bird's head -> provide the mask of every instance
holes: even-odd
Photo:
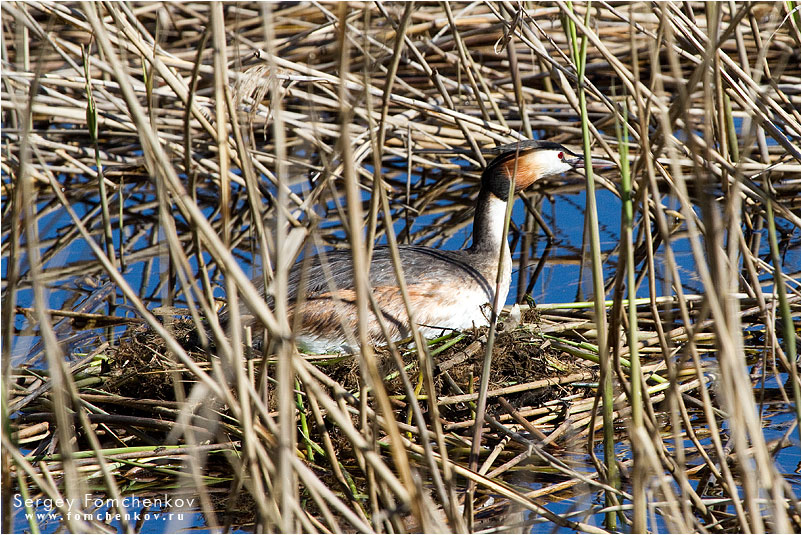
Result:
[[[547,177],[561,174],[573,169],[585,168],[585,158],[567,149],[558,143],[536,140],[531,140],[498,147],[492,150],[499,155],[491,161],[485,170],[482,177],[483,187],[488,188],[491,192],[502,200],[506,200],[509,192],[509,180],[514,180],[516,193],[525,189],[537,180]],[[592,167],[597,168],[616,166],[614,162],[597,158],[592,158],[591,163]]]

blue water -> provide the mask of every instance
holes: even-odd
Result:
[[[539,303],[558,303],[590,298],[590,269],[581,270],[579,263],[573,260],[581,253],[584,221],[585,193],[555,195],[542,203],[542,215],[555,235],[555,242],[548,262],[533,287],[532,297]],[[84,277],[81,266],[92,259],[92,252],[79,236],[68,247],[48,261],[46,267],[71,267],[72,271],[61,279],[47,283],[46,300],[50,309],[76,308],[83,303],[91,302],[105,290],[106,277]],[[612,251],[619,242],[621,214],[621,203],[617,196],[606,190],[598,190],[596,194],[599,211],[600,234],[603,254]],[[142,288],[154,307],[160,304],[164,268],[157,255],[152,266],[149,277],[145,279],[145,263],[140,261],[127,266],[124,275],[134,290]],[[670,243],[683,278],[685,292],[698,293],[702,291],[688,238],[679,238]],[[39,340],[36,336],[19,334],[11,340],[14,365],[32,361],[42,366]],[[202,516],[189,509],[179,523],[168,524],[164,516],[154,514],[142,520],[142,531],[155,533],[174,528],[204,527]],[[799,496],[799,479],[796,473],[800,452],[798,434],[791,433],[792,447],[780,451],[776,460]],[[73,225],[64,211],[56,211],[39,221],[41,240],[52,239],[62,235]],[[800,232],[788,222],[778,218],[777,225],[791,230],[791,246],[783,257],[785,272],[797,273],[800,265]],[[764,431],[769,439],[780,438],[792,421],[792,415],[786,411],[775,412],[769,405],[764,412],[770,420]],[[95,345],[97,332],[87,331],[75,334],[67,328],[58,331],[60,338],[70,340],[66,347],[68,353],[78,353],[86,340]],[[518,276],[529,277],[534,271],[534,265],[547,246],[542,231],[527,274],[514,271],[508,304],[514,302]],[[461,230],[439,246],[444,249],[458,249],[470,244],[470,227]],[[412,231],[429,228],[440,214],[436,212],[413,219]],[[52,533],[60,529],[58,518],[45,516],[39,524],[41,532]],[[243,269],[254,276],[258,272],[248,251],[239,251]],[[19,291],[17,306],[33,307],[33,292],[29,288]],[[15,506],[15,530],[28,531],[24,509]],[[133,317],[134,313],[127,309],[119,290],[115,290],[116,314]],[[513,222],[520,228],[524,222],[525,206],[517,201],[513,211]],[[126,208],[153,201],[153,196],[134,195],[127,198]],[[578,506],[569,500],[548,506],[556,512]],[[657,285],[662,285],[662,248],[657,251]],[[403,210],[394,214],[395,230],[399,231],[405,227]],[[15,318],[15,327],[23,333],[29,322],[19,313]],[[83,215],[94,209],[92,197],[86,205],[77,204],[79,214]],[[617,256],[611,256],[605,263],[605,273],[613,273]],[[293,185],[292,191],[300,195],[308,190],[308,185],[300,182]],[[105,312],[105,301],[101,300],[85,312]],[[7,257],[3,256],[0,271],[5,281],[8,272]],[[134,244],[134,249],[150,247],[144,237]],[[648,296],[648,287],[644,283],[639,290],[638,296]],[[27,271],[27,254],[22,252],[22,272]],[[532,530],[551,529],[549,524],[536,524]],[[36,512],[47,514],[47,508],[41,503]],[[515,260],[520,254],[520,241],[513,254]],[[473,194],[476,188],[465,188],[465,195]],[[115,337],[126,328],[119,327],[114,330]],[[590,500],[600,503],[598,496],[588,496]],[[363,191],[363,199],[369,199],[369,192]],[[658,293],[666,292],[662,286],[658,286]],[[215,293],[220,297],[223,291],[218,288]],[[767,243],[765,229],[762,244]],[[763,281],[770,281],[770,277],[763,275]],[[101,516],[106,513],[101,509],[96,512]],[[677,209],[668,201],[668,208]],[[119,522],[110,524],[119,529]],[[211,215],[211,208],[207,208],[207,215]]]

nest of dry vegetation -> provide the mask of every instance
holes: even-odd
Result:
[[[800,184],[800,12],[798,4],[673,2],[612,4],[526,3],[93,3],[3,2],[2,199],[4,413],[3,480],[36,497],[148,495],[179,487],[198,497],[206,526],[264,531],[468,531],[487,526],[515,531],[532,529],[613,530],[699,532],[799,531],[801,514],[793,483],[775,462],[778,451],[799,441],[795,422],[772,440],[765,435],[765,411],[786,411],[799,422]],[[259,316],[272,340],[288,338],[280,312],[267,309],[240,267],[284,270],[308,247],[350,247],[353,223],[362,224],[368,244],[381,243],[390,229],[398,242],[440,246],[467,237],[480,173],[493,146],[528,138],[548,139],[631,164],[596,183],[632,205],[633,226],[593,258],[592,224],[578,249],[548,260],[558,219],[546,223],[538,209],[555,195],[586,189],[578,176],[544,180],[523,196],[526,219],[510,225],[520,282],[510,293],[522,304],[547,262],[573,262],[601,274],[597,293],[611,299],[600,318],[587,303],[522,305],[496,330],[446,334],[423,349],[407,343],[348,355],[302,356],[284,344],[256,348],[232,342],[216,321],[216,300],[236,294]],[[604,492],[605,504],[578,502],[553,513],[544,504],[579,494]],[[77,518],[60,509],[69,532],[108,529],[103,521]],[[3,532],[11,531],[10,493],[3,491]],[[685,274],[674,257],[691,254],[697,272]],[[629,284],[649,296],[625,306]],[[485,374],[489,338],[493,366]],[[32,338],[29,351],[11,354]]]

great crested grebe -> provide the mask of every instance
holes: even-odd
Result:
[[[515,183],[514,192],[520,192],[539,179],[586,166],[583,158],[554,142],[531,140],[493,148],[497,155],[482,173],[481,186],[476,203],[471,246],[465,250],[445,251],[418,245],[399,245],[399,252],[414,317],[424,337],[438,336],[445,330],[456,330],[488,325],[490,318],[484,307],[493,303],[500,253],[503,257],[499,307],[505,303],[511,279],[511,254],[504,231],[505,213],[511,178]],[[293,317],[302,313],[300,328],[296,333],[296,343],[303,352],[318,353],[355,349],[352,341],[356,339],[357,312],[351,251],[335,250],[294,265],[288,280],[289,312]],[[393,341],[404,339],[411,334],[405,305],[399,289],[388,248],[380,245],[374,249],[369,271],[369,284]],[[371,310],[368,337],[371,344],[386,343],[379,324]],[[297,310],[296,300],[302,278],[306,280],[305,299]],[[614,166],[613,162],[593,158],[591,164],[595,167]],[[243,320],[249,314],[242,304]],[[305,278],[301,273],[304,263],[307,270]],[[257,289],[262,290],[262,284],[257,281]]]

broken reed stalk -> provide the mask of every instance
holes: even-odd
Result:
[[[744,326],[760,329],[765,342],[763,374],[788,372],[789,391],[783,402],[799,411],[797,354],[793,345],[800,290],[784,261],[784,244],[798,235],[799,112],[799,68],[791,60],[799,47],[799,18],[786,4],[715,6],[690,2],[635,6],[625,13],[606,3],[522,7],[506,2],[465,6],[448,14],[442,6],[417,4],[405,14],[386,5],[332,7],[326,4],[291,4],[256,12],[243,5],[123,4],[3,4],[15,58],[5,58],[3,99],[4,127],[4,202],[3,253],[9,264],[3,304],[3,339],[12,340],[19,289],[43,288],[80,275],[106,276],[175,360],[176,406],[136,403],[140,434],[152,433],[156,419],[170,420],[172,438],[186,444],[189,484],[199,489],[210,528],[232,522],[216,516],[200,424],[238,438],[226,451],[234,493],[265,497],[255,505],[257,529],[404,530],[403,515],[418,507],[418,527],[442,528],[429,503],[445,507],[447,528],[460,531],[456,497],[445,468],[432,500],[421,500],[422,483],[444,467],[477,483],[477,493],[495,493],[573,529],[594,529],[551,514],[516,489],[465,471],[462,458],[472,421],[460,404],[439,405],[426,348],[418,347],[418,369],[424,372],[429,417],[438,414],[448,435],[427,427],[399,353],[391,366],[403,380],[405,398],[384,392],[385,370],[373,369],[372,355],[359,356],[371,376],[370,394],[326,374],[337,370],[286,354],[244,358],[237,317],[228,326],[234,345],[215,317],[213,284],[226,283],[230,302],[241,297],[280,347],[293,336],[284,311],[267,309],[239,265],[261,254],[265,283],[285,276],[306,235],[314,244],[343,246],[367,224],[368,236],[386,237],[395,252],[393,221],[430,215],[434,224],[401,231],[412,242],[440,245],[467,225],[483,147],[520,138],[528,123],[543,136],[578,146],[581,100],[567,36],[547,20],[563,12],[588,47],[583,92],[590,135],[602,151],[616,152],[609,130],[615,116],[632,142],[632,196],[638,200],[630,242],[640,271],[628,291],[646,285],[648,299],[627,299],[629,340],[623,341],[616,370],[631,386],[613,407],[616,419],[638,418],[622,405],[628,394],[637,408],[637,349],[656,384],[643,389],[643,423],[651,436],[618,435],[615,440],[633,443],[635,461],[620,463],[627,475],[641,476],[654,499],[648,505],[672,531],[794,529],[799,510],[763,434],[744,359],[756,349],[751,340],[717,348],[727,338],[742,341]],[[112,451],[97,442],[116,425],[93,413],[120,405],[84,397],[90,378],[61,367],[52,341],[66,337],[72,316],[47,329],[48,303],[37,303],[34,322],[47,337],[41,354],[49,356],[50,379],[28,366],[9,368],[12,343],[4,347],[4,407],[19,407],[21,431],[41,434],[35,449],[44,453],[66,426],[42,393],[67,399],[88,442],[70,456],[69,442],[57,441],[65,456],[34,465],[24,458],[4,425],[3,448],[10,453],[17,476],[54,499],[74,490],[58,486],[89,456],[96,458],[106,494],[115,497],[115,478],[123,477]],[[593,424],[593,386],[575,386],[561,399],[569,408],[514,399],[515,410],[560,446],[573,446],[607,425]],[[524,324],[528,342],[592,359],[599,350],[580,341],[619,337],[620,328],[593,332],[591,319],[578,302],[568,311],[544,318],[539,328],[560,331],[560,340],[538,334],[533,324]],[[502,475],[520,467],[531,444],[527,426],[507,414],[487,419],[482,472]],[[148,309],[173,297],[206,325],[218,359],[198,363]],[[561,467],[565,481],[545,483],[530,495],[551,496],[572,480],[613,493],[623,506],[589,510],[627,522],[630,494],[613,492],[572,468]],[[329,487],[297,457],[298,447],[311,448],[335,474]],[[65,266],[53,261],[79,239],[91,247],[94,260]],[[687,288],[682,244],[689,242],[704,279],[698,288]],[[69,227],[54,236],[35,234],[58,209],[69,212]],[[536,186],[539,193],[560,194],[578,190],[577,181],[566,178]],[[113,262],[116,254],[121,266],[142,267],[142,283],[134,290]],[[97,151],[87,132],[88,87],[97,114]],[[600,254],[609,289],[614,287],[609,255],[626,255],[623,244]],[[705,386],[718,365],[724,397],[714,400]],[[21,244],[41,251],[41,261],[25,272]],[[205,42],[184,20],[217,26]],[[340,60],[344,42],[349,42],[351,68],[328,72]],[[712,506],[710,489],[721,493],[733,516]],[[408,462],[412,476],[391,471],[385,452],[403,466]],[[112,229],[118,250],[94,247]],[[724,199],[688,188],[700,179]],[[409,182],[409,161],[427,177],[418,183]],[[74,36],[83,36],[92,63],[84,61]],[[24,409],[43,411],[48,421],[27,420]],[[664,398],[672,435],[661,435]],[[259,51],[264,65],[246,68],[251,51]],[[292,433],[309,410],[300,445]],[[410,432],[389,441],[372,430]],[[101,166],[111,189],[100,202]],[[612,77],[624,84],[623,98],[609,90]],[[783,330],[775,332],[774,309],[779,301]],[[316,510],[298,507],[301,488]],[[409,426],[393,403],[413,411]],[[39,200],[20,226],[25,202]],[[645,50],[649,62],[638,64],[633,50]],[[158,471],[158,457],[136,461]],[[454,160],[465,149],[471,170]],[[346,207],[338,196],[344,183],[350,192]],[[378,194],[364,203],[356,187]],[[166,280],[149,283],[157,265]],[[762,292],[767,275],[773,280],[774,292]],[[537,258],[535,239],[524,257]],[[527,243],[513,224],[513,241]],[[266,92],[248,91],[266,79]],[[439,392],[441,401],[462,390]],[[519,69],[508,72],[513,53]],[[760,247],[767,232],[769,255]]]

